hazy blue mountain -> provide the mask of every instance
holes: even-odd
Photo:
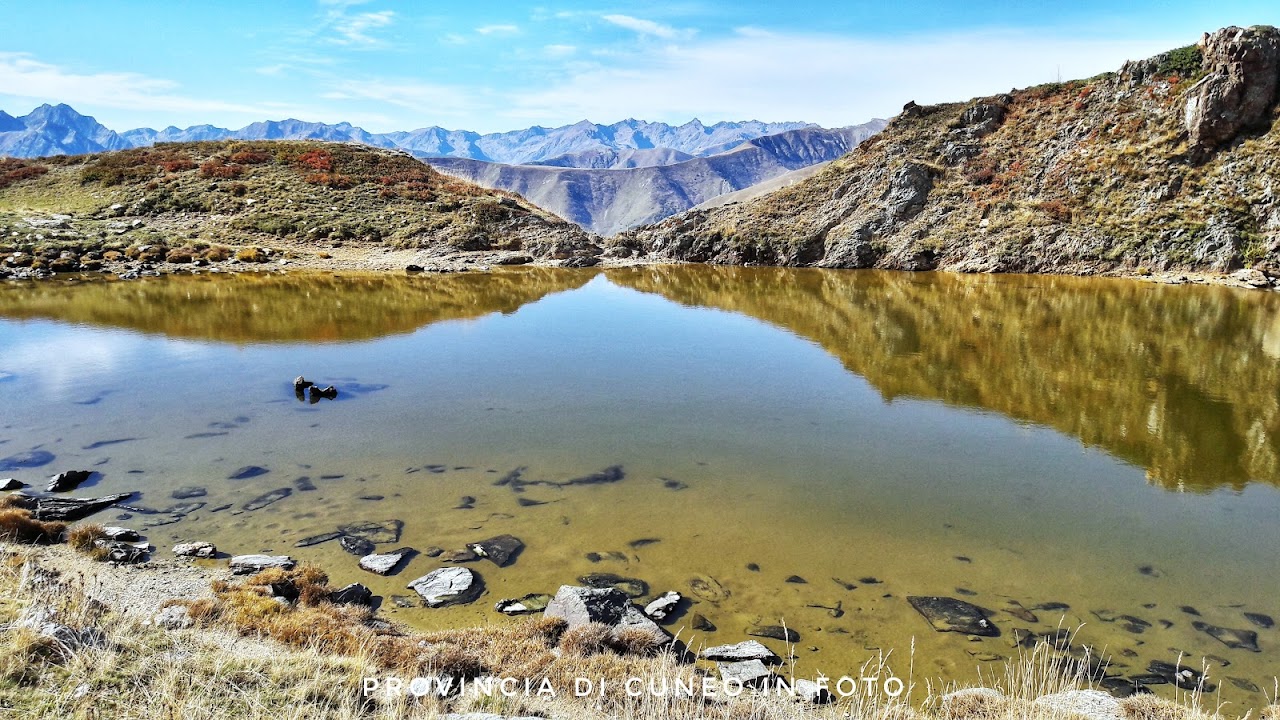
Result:
[[[97,122],[93,117],[82,115],[63,103],[55,106],[46,104],[35,109],[27,115],[15,118],[5,113],[0,118],[0,156],[33,157],[66,154],[78,154],[108,150],[124,149],[132,146],[118,134]]]
[[[628,119],[608,126],[585,121],[558,128],[533,127],[515,131],[485,134],[434,127],[385,133],[371,133],[349,123],[327,124],[292,119],[257,122],[236,130],[207,125],[158,130],[142,128],[115,133],[66,105],[44,106],[19,119],[0,111],[0,154],[27,157],[54,154],[78,154],[161,143],[235,139],[307,139],[358,143],[385,148],[406,150],[419,157],[455,157],[514,164],[545,163],[559,166],[606,167],[638,167],[672,163],[725,151],[751,139],[810,126],[806,123],[723,122],[708,126],[696,120],[678,126]]]
[[[436,169],[487,187],[516,192],[543,208],[604,236],[670,216],[722,195],[769,181],[791,171],[838,158],[884,127],[887,121],[875,120],[862,125],[830,130],[814,127],[805,127],[745,141],[729,151],[708,157],[698,157],[669,165],[628,168],[594,169],[540,165],[515,165],[481,161],[468,158],[423,158]]]

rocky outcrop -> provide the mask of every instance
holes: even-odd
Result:
[[[1275,123],[1280,30],[1259,28],[1219,30],[1206,38],[1203,49],[1191,46],[1125,65],[1120,72],[940,105],[907,104],[887,128],[809,178],[742,203],[692,210],[611,238],[604,255],[720,264],[1075,274],[1259,270],[1258,286],[1266,287],[1280,271],[1280,129]]]
[[[1188,91],[1185,107],[1185,123],[1191,146],[1200,151],[1212,150],[1233,140],[1241,130],[1268,125],[1270,111],[1280,90],[1280,31],[1272,27],[1257,27],[1249,28],[1229,27],[1207,35],[1202,41],[1203,69],[1207,74]]]
[[[293,558],[286,556],[271,556],[263,554],[252,554],[232,557],[230,561],[230,570],[236,574],[250,574],[273,568],[278,568],[286,570],[292,569],[297,564]]]

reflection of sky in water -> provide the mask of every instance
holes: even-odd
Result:
[[[122,375],[132,375],[158,364],[177,362],[198,362],[211,354],[203,344],[189,341],[160,339],[127,332],[106,332],[45,322],[14,323],[0,321],[0,382],[6,372],[30,384],[26,391],[37,391],[51,401],[80,401],[84,388],[116,383]]]

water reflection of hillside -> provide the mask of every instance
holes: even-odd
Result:
[[[608,271],[610,281],[688,305],[707,306],[747,314],[813,340],[875,386],[887,400],[906,395],[995,411],[1013,418],[1048,425],[1144,467],[1153,482],[1167,488],[1205,491],[1221,487],[1240,488],[1252,480],[1280,484],[1280,295],[1200,287],[1167,287],[1142,283],[1083,278],[890,273],[761,268],[666,266]]]
[[[502,272],[412,276],[350,273],[243,274],[232,276],[178,276],[126,282],[26,283],[0,288],[0,317],[19,319],[48,319],[71,323],[125,328],[183,338],[229,342],[355,341],[408,332],[439,321],[472,318],[495,312],[508,313],[552,293],[577,288],[589,281],[594,273],[548,268],[524,268]]]

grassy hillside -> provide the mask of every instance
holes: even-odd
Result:
[[[406,154],[354,145],[298,141],[178,143],[95,155],[28,160],[0,159],[0,247],[9,267],[61,270],[93,269],[130,260],[184,264],[233,260],[252,263],[292,256],[296,259],[334,254],[331,248],[423,250],[432,255],[518,250],[537,259],[560,260],[595,254],[589,238],[579,229],[515,196],[443,176]]]
[[[1271,274],[1280,271],[1280,205],[1272,191],[1280,177],[1280,131],[1275,104],[1280,35],[1274,27],[1218,30],[1204,45],[1182,48],[1091,79],[1045,85],[962,103],[928,106],[909,103],[887,129],[809,180],[738,205],[686,213],[615,239],[611,254],[736,264],[771,264],[999,272],[1011,271],[1080,273],[1166,270],[1231,271],[1252,266]]]

